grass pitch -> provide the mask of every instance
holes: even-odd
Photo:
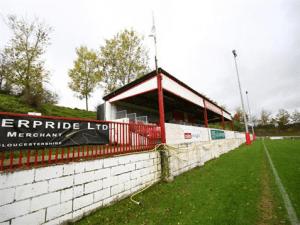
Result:
[[[263,146],[261,141],[256,141],[250,146],[245,145],[235,150],[210,161],[206,163],[204,167],[200,167],[176,177],[173,183],[165,183],[161,182],[148,189],[134,198],[141,202],[141,206],[131,202],[129,197],[109,207],[101,209],[92,215],[76,223],[77,224],[252,224],[289,224],[286,215],[282,199],[266,157]]]
[[[297,215],[299,220],[300,214],[300,140],[264,140],[264,142],[279,176],[284,187],[289,197]]]

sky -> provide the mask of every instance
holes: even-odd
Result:
[[[279,109],[283,108],[290,112],[300,109],[300,0],[294,0],[198,0],[182,0],[178,1],[154,0],[94,0],[0,0],[0,48],[5,47],[12,35],[2,19],[11,14],[31,19],[38,17],[54,28],[50,36],[51,42],[44,57],[47,69],[51,71],[52,75],[48,86],[60,95],[59,105],[67,107],[85,109],[85,101],[77,99],[74,93],[68,87],[68,70],[73,68],[73,62],[77,57],[74,49],[84,45],[98,51],[104,44],[106,39],[110,39],[119,32],[125,29],[134,29],[140,35],[144,36],[144,44],[149,51],[150,60],[149,65],[151,69],[155,69],[154,58],[155,51],[153,38],[149,37],[152,27],[152,10],[154,13],[157,38],[157,50],[158,66],[200,93],[204,94],[221,105],[225,105],[228,111],[234,114],[237,107],[241,107],[241,101],[235,64],[232,50],[236,50],[238,71],[240,78],[245,108],[248,112],[248,105],[245,92],[247,91],[252,115],[259,117],[262,109],[269,110],[275,115]],[[103,91],[98,87],[89,101],[89,109],[94,110],[97,105],[103,102]]]

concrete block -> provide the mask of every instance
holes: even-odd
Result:
[[[111,168],[105,168],[107,169],[102,169],[95,171],[95,180],[98,180],[112,176],[111,175]]]
[[[140,156],[142,154],[132,154],[134,155],[130,155],[131,160],[131,164],[132,163],[136,162],[141,161]]]
[[[61,198],[60,202],[65,202],[71,200],[73,197],[73,189],[72,187],[64,190],[63,189],[60,193],[62,194],[60,194]]]
[[[152,159],[157,159],[159,156],[158,152],[150,152],[149,154],[149,158]]]
[[[24,171],[5,172],[0,173],[0,188],[3,189],[9,188],[11,187],[20,186],[25,184],[32,183],[34,180],[34,170],[22,170]]]
[[[0,225],[10,225],[10,222],[9,221],[5,221],[7,222],[0,223]]]
[[[76,198],[83,195],[84,191],[84,185],[77,185],[79,186],[75,186],[74,189],[74,198]]]
[[[114,186],[116,182],[116,181],[115,177],[111,177],[103,179],[103,189],[107,188],[108,187]]]
[[[130,175],[131,179],[134,179],[141,176],[141,171],[139,170],[134,171],[130,172]]]
[[[111,188],[111,196],[113,196],[124,191],[124,183],[116,185],[112,187]]]
[[[95,177],[94,175],[95,175],[94,171],[90,171],[92,172],[85,172],[80,174],[76,174],[75,176],[75,180],[74,184],[77,185],[90,182],[93,181],[94,181]]]
[[[131,155],[126,155],[128,156],[119,156],[118,159],[118,165],[125,164],[129,164],[131,161]]]
[[[119,175],[115,177],[116,181],[117,184],[124,183],[130,180],[130,172],[129,172],[127,173],[126,173]]]
[[[97,191],[102,190],[103,186],[103,180],[97,180],[99,181],[95,181],[85,184],[84,187],[84,193],[87,194]]]
[[[118,158],[116,157],[111,157],[113,158],[108,158],[104,159],[104,163],[103,166],[104,168],[117,166],[118,164]]]
[[[136,177],[136,185],[138,185],[138,186],[142,184],[143,184],[143,180],[142,177],[138,177],[137,179]]]
[[[63,173],[63,166],[50,166],[48,167],[44,167],[35,169],[35,181],[47,180],[58,177],[61,177]]]
[[[72,213],[68,213],[70,214],[67,214],[63,216],[50,221],[43,224],[44,225],[56,225],[60,224],[65,221],[72,219]]]
[[[149,173],[156,173],[154,172],[158,171],[158,169],[156,165],[154,165],[149,168]]]
[[[49,221],[59,217],[63,215],[67,214],[72,211],[72,201],[67,201],[69,202],[65,202],[58,205],[52,206],[48,208],[47,209],[47,214],[46,221]]]
[[[152,167],[150,166],[154,165],[154,160],[153,159],[149,159],[148,161],[147,159],[146,167]]]
[[[7,188],[9,189],[4,189],[0,190],[0,206],[10,203],[14,201],[15,189],[16,188]]]
[[[147,165],[146,161],[140,161],[136,163],[136,170],[139,170],[145,168]]]
[[[124,173],[125,166],[123,165],[119,165],[121,166],[116,166],[111,168],[111,174],[112,176]]]
[[[0,222],[1,222],[17,217],[22,216],[29,213],[30,209],[30,200],[28,199],[29,200],[25,200],[2,206],[1,208],[0,206]],[[16,210],[17,209],[19,210]]]
[[[85,170],[86,162],[85,161],[83,162],[76,162],[75,167],[75,174],[83,173]]]
[[[102,207],[103,203],[103,201],[99,201],[99,202],[94,203],[88,206],[83,208],[82,210],[83,210],[85,214],[91,213],[97,209],[101,207]]]
[[[24,216],[18,217],[14,219],[12,219],[11,224],[12,225],[26,225],[39,224],[43,224],[45,221],[45,209],[39,211],[29,214],[28,214]]]
[[[123,192],[118,194],[117,197],[118,197],[118,201],[119,201],[127,197],[132,193],[130,192],[132,191],[128,190]]]
[[[129,163],[131,164],[126,164],[124,167],[124,173],[128,172],[133,171],[135,170],[136,164],[134,163]]]
[[[148,153],[142,153],[137,155],[139,156],[138,159],[139,157],[139,161],[143,161],[149,159],[150,158],[150,154]]]
[[[53,193],[52,193],[44,195],[38,197],[32,198],[31,203],[31,211],[35,211],[41,209],[54,205],[59,204],[60,200],[60,192],[55,192]]]
[[[138,180],[135,179],[125,182],[124,187],[125,191],[130,190],[134,187],[136,186],[137,182],[137,181]]]
[[[86,195],[75,199],[74,200],[73,210],[76,210],[84,207],[93,203],[93,194],[88,194],[90,195]]]
[[[75,173],[75,163],[71,163],[69,164],[65,164],[63,167],[63,176],[67,176],[72,175]]]
[[[78,220],[82,218],[83,218],[84,214],[84,208],[80,209],[75,211],[73,211],[72,216],[72,218],[76,218]]]
[[[67,177],[63,177],[55,179],[51,179],[49,182],[49,191],[52,192],[63,189],[73,186],[73,176],[65,176]]]
[[[112,196],[112,197],[104,199],[103,202],[103,206],[109,206],[117,202],[118,200],[118,196]]]
[[[95,192],[94,195],[94,202],[98,202],[102,200],[110,197],[110,188],[105,188],[107,189],[104,189],[100,191]]]
[[[48,192],[48,181],[43,181],[39,182],[16,187],[16,191],[15,198],[17,201],[20,200],[32,197],[38,196],[44,194]]]
[[[149,168],[145,168],[140,170],[140,175],[143,176],[144,176],[150,173],[150,169]]]
[[[134,193],[135,193],[143,188],[143,187],[140,183],[139,185],[137,181],[137,186],[133,187],[131,190],[132,195]]]
[[[88,161],[86,164],[86,169],[85,171],[99,170],[99,169],[103,168],[103,159],[98,160]]]

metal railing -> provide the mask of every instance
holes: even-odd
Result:
[[[160,141],[160,136],[161,134],[160,127],[152,125],[143,125],[145,124],[110,122],[106,121],[104,122],[109,123],[109,143],[105,145],[89,145],[75,146],[56,148],[46,148],[38,150],[6,151],[0,152],[0,171],[20,169],[26,169],[34,167],[45,166],[55,164],[97,159],[104,158],[116,155],[127,154],[143,151],[148,151],[154,148]]]

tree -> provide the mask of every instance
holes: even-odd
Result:
[[[284,129],[286,125],[290,122],[290,117],[289,112],[284,109],[279,109],[278,113],[276,115],[276,120],[278,124],[280,129]]]
[[[243,131],[243,124],[244,124],[243,120],[244,122],[243,117],[243,112],[240,107],[237,107],[235,110],[236,113],[234,114],[233,119],[234,130],[237,131]]]
[[[244,119],[243,121],[243,112],[241,108],[239,107],[238,106],[235,110],[236,112],[233,117],[234,122],[235,121],[238,121],[239,123],[243,123]]]
[[[266,110],[262,109],[261,113],[261,117],[258,122],[260,126],[261,125],[268,125],[270,122],[271,116],[271,112]]]
[[[78,59],[74,61],[74,68],[69,70],[68,76],[73,80],[68,83],[71,90],[78,93],[78,98],[81,99],[85,98],[86,102],[86,110],[88,110],[88,99],[91,95],[97,85],[101,81],[102,73],[99,67],[100,64],[98,54],[92,50],[88,50],[87,46],[80,46],[82,47],[76,48],[76,52]]]
[[[300,112],[296,109],[291,115],[290,117],[291,121],[293,124],[300,123]]]
[[[41,58],[50,44],[49,34],[54,30],[44,22],[40,22],[37,17],[34,21],[30,21],[26,18],[19,19],[14,15],[9,15],[6,23],[14,35],[10,40],[8,45],[4,47],[3,54],[5,58],[7,68],[9,68],[9,76],[6,77],[8,83],[14,86],[16,92],[21,93],[31,103],[32,96],[42,88],[42,83],[48,80],[50,74],[51,73],[44,68],[44,60]]]
[[[149,59],[148,55],[148,51],[142,43],[144,37],[140,37],[135,31],[126,29],[122,31],[109,40],[105,40],[105,46],[100,46],[101,60],[101,65],[103,73],[102,86],[104,89],[104,95],[112,92],[118,88],[125,85],[142,76],[149,72],[149,68],[148,63]]]
[[[2,93],[9,94],[11,90],[11,88],[7,78],[8,78],[8,74],[10,73],[9,66],[5,57],[2,51],[0,53],[0,92]]]

